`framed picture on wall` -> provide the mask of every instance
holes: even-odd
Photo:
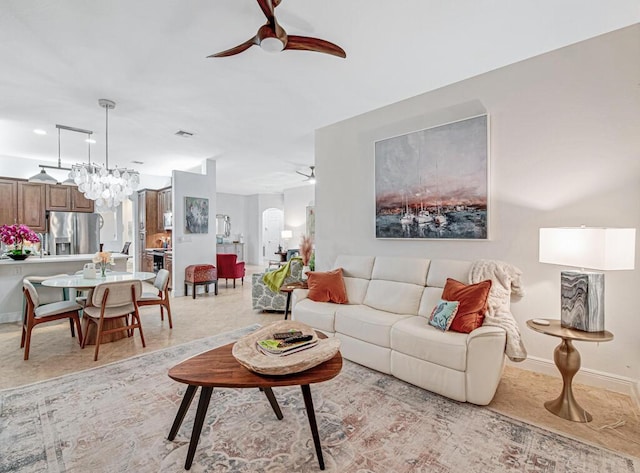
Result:
[[[306,235],[310,237],[314,243],[315,241],[315,211],[314,206],[306,206]]]
[[[482,115],[382,140],[375,143],[375,224],[376,238],[421,239],[466,239],[479,240],[488,238],[488,115]]]
[[[204,234],[208,233],[209,209],[209,199],[205,198],[185,197],[185,233],[189,234]]]

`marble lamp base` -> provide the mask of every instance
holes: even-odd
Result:
[[[604,274],[595,272],[562,271],[561,276],[561,326],[589,332],[604,332]]]

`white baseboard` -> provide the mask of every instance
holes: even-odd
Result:
[[[640,381],[638,381],[632,385],[632,391],[630,395],[631,397],[635,402],[636,406],[638,406],[639,409],[640,407]]]
[[[586,385],[610,390],[628,395],[633,399],[635,403],[640,409],[640,380],[636,380],[629,378],[586,368],[581,368],[574,378],[574,382]],[[536,372],[556,377],[560,377],[560,373],[554,363],[550,360],[534,357],[528,357],[524,362],[514,363],[507,360],[507,363],[511,366]]]

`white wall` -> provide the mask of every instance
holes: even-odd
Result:
[[[198,174],[174,170],[172,173],[173,177],[173,217],[174,221],[173,232],[173,272],[172,277],[174,296],[184,296],[184,273],[187,266],[194,264],[216,264],[216,247],[215,216],[217,212],[216,189],[216,160],[205,160],[202,167],[203,174]],[[184,220],[185,214],[184,197],[209,198],[209,228],[207,234],[185,234]]]
[[[229,215],[231,220],[231,239],[237,241],[240,234],[246,235],[247,219],[247,196],[224,193],[217,193],[217,214]]]
[[[299,248],[299,244],[301,236],[306,233],[306,208],[311,205],[314,205],[315,197],[315,186],[308,184],[303,186],[285,190],[284,193],[284,229],[293,231],[293,236],[286,246],[288,248]]]
[[[636,25],[478,76],[318,130],[316,134],[316,205],[317,265],[328,269],[338,253],[470,259],[491,258],[508,261],[522,269],[527,296],[512,306],[531,357],[551,362],[558,340],[526,329],[525,320],[538,317],[559,318],[561,267],[538,263],[538,228],[550,226],[611,226],[640,228],[640,25]],[[375,239],[373,145],[374,141],[446,122],[458,113],[472,113],[485,108],[490,117],[491,169],[490,241],[412,241]],[[640,324],[635,297],[640,286],[640,270],[636,251],[636,270],[606,272],[606,328],[616,335],[612,343],[575,343],[582,356],[582,366],[616,378],[638,382],[640,378]]]
[[[263,264],[263,255],[262,232],[263,227],[262,216],[262,212],[268,208],[277,208],[282,210],[284,206],[283,194],[255,194],[247,197],[246,205],[247,213],[247,232],[245,236],[245,250],[250,250],[245,253],[245,258],[248,264],[255,265],[259,265]]]

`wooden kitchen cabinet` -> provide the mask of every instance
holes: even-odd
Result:
[[[86,198],[82,192],[80,192],[76,186],[50,185],[46,185],[46,210],[51,211],[68,211],[90,213],[94,212],[94,201]]]
[[[173,285],[172,276],[172,253],[168,252],[165,252],[164,257],[163,268],[169,271],[170,274],[169,287],[171,289]]]
[[[154,190],[145,189],[138,192],[138,213],[139,231],[145,232],[149,235],[162,231],[162,227],[158,227],[158,220],[157,216],[158,208],[158,192]]]
[[[46,185],[41,183],[34,183],[23,181],[18,181],[18,223],[29,226],[31,230],[38,232],[42,232],[46,230]]]
[[[153,272],[154,266],[154,261],[153,254],[145,251],[143,254],[142,263],[142,271],[147,272]]]
[[[172,212],[172,188],[169,187],[158,191],[158,196],[157,223],[157,227],[160,231],[164,231],[164,216],[165,212]]]
[[[74,186],[70,186],[71,191],[71,211],[75,212],[79,212],[94,213],[94,201],[85,197],[85,196],[78,188]]]
[[[46,210],[51,211],[71,211],[71,189],[69,186],[57,185],[46,185]]]
[[[12,225],[18,222],[18,205],[17,201],[18,193],[18,184],[16,180],[8,179],[0,179],[0,225]]]

